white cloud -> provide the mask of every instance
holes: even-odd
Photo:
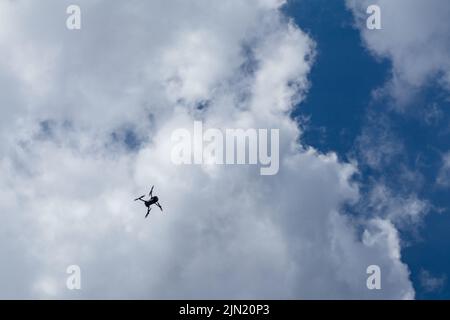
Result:
[[[437,0],[424,1],[420,0],[399,0],[395,1],[383,0],[346,0],[347,6],[352,10],[366,46],[377,57],[389,58],[392,62],[392,77],[386,88],[391,95],[396,99],[398,107],[402,107],[405,103],[409,102],[416,92],[433,81],[437,81],[446,90],[450,90],[450,59],[448,53],[450,49],[450,41],[448,35],[450,31],[450,24],[447,18],[450,14],[450,7],[447,1]],[[382,30],[370,30],[365,27],[367,17],[366,10],[368,5],[377,4],[381,9]]]
[[[123,2],[97,1],[78,1],[82,11],[82,30],[74,32],[65,29],[65,7],[68,1],[0,2],[0,12],[5,13],[0,36],[0,81],[11,87],[1,99],[0,213],[1,297],[75,298],[412,298],[414,293],[406,266],[401,262],[399,240],[395,229],[388,219],[370,217],[360,223],[348,218],[340,208],[346,202],[359,200],[358,186],[350,181],[356,165],[339,162],[334,154],[323,155],[312,149],[303,149],[296,143],[302,132],[288,114],[308,89],[307,77],[312,62],[314,42],[276,9],[282,2],[265,0],[257,2],[230,1],[213,4],[209,1],[135,1],[133,7]],[[270,177],[261,177],[257,168],[242,166],[203,167],[199,166],[174,166],[170,160],[170,132],[179,127],[191,128],[194,119],[202,119],[207,126],[223,128],[230,127],[280,128],[280,174]],[[145,191],[154,183],[165,212],[153,211],[147,221],[143,219],[145,208],[131,200]],[[366,267],[378,263],[384,275],[383,290],[375,292],[366,288]],[[66,267],[72,264],[81,266],[83,289],[78,294],[66,289]],[[111,134],[130,130],[134,132],[140,144],[133,151]],[[197,104],[206,102],[206,107],[200,110]]]
[[[450,186],[450,152],[448,152],[442,156],[442,162],[441,167],[438,173],[437,179],[436,180],[437,184],[441,186],[446,187]]]
[[[364,164],[376,170],[382,170],[387,166],[391,165],[405,154],[405,147],[403,144],[401,139],[395,135],[392,129],[392,125],[388,117],[379,114],[369,113],[365,125],[362,130],[361,134],[357,138],[356,143],[359,153],[360,158]]]
[[[367,198],[367,202],[362,205],[369,210],[369,214],[374,215],[375,214],[391,221],[398,227],[405,228],[413,228],[421,224],[425,215],[427,214],[430,209],[429,204],[425,201],[420,199],[414,194],[401,195],[397,194],[381,183],[374,185]]]
[[[432,292],[439,291],[445,285],[447,278],[445,275],[439,276],[437,277],[432,275],[429,271],[422,269],[420,272],[420,282],[422,287],[428,292]]]

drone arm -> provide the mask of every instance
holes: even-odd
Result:
[[[151,210],[151,209],[149,206],[148,209],[146,216],[145,214],[145,217],[146,219],[149,214]]]
[[[152,194],[154,187],[153,185],[150,191],[149,196],[152,197]]]

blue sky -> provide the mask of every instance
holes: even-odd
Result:
[[[418,299],[450,299],[450,287],[447,280],[438,290],[427,290],[421,282],[420,276],[424,269],[440,278],[446,278],[450,267],[450,241],[449,190],[436,185],[436,179],[442,164],[442,156],[450,147],[449,116],[449,106],[448,95],[439,85],[435,79],[431,79],[421,90],[415,100],[407,105],[411,111],[407,113],[398,112],[392,109],[392,101],[375,101],[370,94],[373,90],[384,85],[391,75],[391,61],[387,58],[381,59],[373,56],[363,44],[360,33],[354,25],[354,17],[343,1],[311,0],[290,1],[285,10],[303,30],[307,31],[317,42],[317,58],[310,76],[312,85],[307,97],[298,107],[294,115],[308,118],[303,135],[305,143],[313,146],[325,152],[336,151],[341,159],[358,159],[361,171],[361,183],[370,190],[373,180],[382,180],[394,189],[406,193],[412,192],[432,204],[429,212],[419,227],[414,230],[401,230],[401,236],[407,242],[402,250],[402,260],[407,263],[411,271],[411,276]],[[401,153],[376,170],[371,169],[360,155],[357,141],[366,126],[381,126],[373,118],[381,119],[389,129],[388,138],[399,142],[404,148]],[[424,114],[431,112],[425,107],[436,104],[439,114],[434,122],[426,123]],[[399,174],[405,167],[417,175],[412,181],[404,182]],[[378,143],[374,137],[373,143]],[[359,214],[357,208],[354,213]]]

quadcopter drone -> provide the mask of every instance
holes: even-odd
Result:
[[[148,210],[145,216],[146,219],[149,214],[151,210],[151,205],[155,204],[156,205],[160,208],[161,211],[163,211],[162,207],[159,203],[159,199],[157,196],[153,196],[152,194],[154,187],[153,185],[149,193],[149,195],[150,199],[146,200],[142,199],[146,196],[144,195],[134,200],[135,201],[139,201],[137,200],[143,201]]]

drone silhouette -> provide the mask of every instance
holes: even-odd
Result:
[[[137,200],[143,201],[148,210],[145,216],[146,219],[149,214],[151,210],[151,205],[155,204],[159,207],[161,211],[163,211],[162,207],[159,203],[159,199],[157,196],[153,196],[152,194],[154,187],[153,185],[149,193],[150,200],[144,200],[145,195],[135,199],[134,201],[139,201]]]

